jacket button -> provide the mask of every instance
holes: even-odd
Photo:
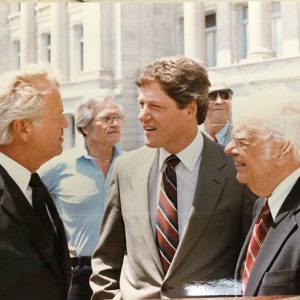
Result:
[[[173,289],[173,287],[167,286],[163,286],[161,289],[162,291],[166,293],[167,292],[168,292]]]

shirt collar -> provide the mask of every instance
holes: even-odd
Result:
[[[77,148],[78,157],[85,157],[87,159],[96,159],[90,155],[89,155],[87,147],[85,141],[82,146],[83,147],[77,147],[76,150]],[[122,150],[116,145],[114,145],[113,152],[113,156],[114,158],[118,156],[122,153]]]
[[[280,209],[286,198],[292,189],[296,182],[300,176],[300,168],[298,168],[282,181],[274,190],[272,194],[268,199],[268,202],[272,216],[273,220],[275,219]]]
[[[225,138],[226,132],[227,134],[228,126],[228,122],[223,128],[216,133],[216,137],[219,142],[221,143],[221,140],[222,142]]]
[[[28,187],[31,176],[31,172],[27,169],[6,155],[1,152],[0,153],[0,163],[5,169],[10,176],[16,183],[24,194],[26,194],[26,191]]]
[[[196,163],[200,156],[202,152],[203,146],[203,137],[199,129],[197,135],[194,139],[187,147],[180,152],[176,154],[176,155],[187,169],[190,171],[192,171],[196,164]],[[159,170],[162,170],[163,165],[166,158],[171,155],[171,154],[167,152],[164,148],[159,148]]]
[[[216,135],[215,135],[218,141],[218,143],[223,144],[225,141],[225,137],[228,130],[229,124],[227,123],[223,128],[216,133]],[[204,124],[203,122],[199,127],[203,133],[207,136],[211,138],[210,134],[206,131]]]

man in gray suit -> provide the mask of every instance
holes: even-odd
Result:
[[[299,95],[283,87],[270,87],[267,91],[255,93],[244,99],[240,99],[233,107],[233,140],[226,146],[226,152],[234,158],[237,168],[237,178],[241,183],[245,183],[256,194],[261,197],[255,203],[253,224],[246,239],[237,264],[236,273],[236,279],[242,281],[243,294],[247,296],[296,295],[300,294],[300,168],[300,104]]]
[[[92,260],[93,274],[90,281],[93,292],[93,299],[155,299],[167,297],[183,297],[191,295],[209,295],[233,293],[230,289],[237,257],[244,239],[245,230],[249,227],[253,200],[249,196],[245,187],[237,182],[232,159],[225,155],[222,147],[201,134],[197,127],[205,118],[208,106],[208,88],[210,84],[205,69],[198,63],[185,57],[168,57],[156,61],[142,69],[137,78],[136,83],[139,88],[138,100],[140,108],[139,119],[144,130],[146,146],[127,153],[117,161],[101,229],[101,238]],[[224,281],[228,283],[229,291],[223,285]]]
[[[228,86],[224,79],[220,74],[213,72],[209,72],[209,79],[211,83],[208,96],[209,100],[209,108],[204,122],[199,126],[201,131],[210,138],[216,142],[225,146],[228,144],[231,139],[232,124],[230,124],[231,116],[231,104],[233,92]]]

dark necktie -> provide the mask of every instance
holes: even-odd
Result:
[[[35,213],[39,218],[41,223],[45,230],[49,238],[54,239],[56,238],[54,228],[47,211],[45,202],[47,197],[49,197],[49,194],[37,173],[33,173],[30,180],[29,184],[32,188],[32,206]]]
[[[216,141],[214,142],[218,143],[218,140],[215,134],[211,134],[213,135],[210,135],[213,141]]]
[[[177,181],[176,176],[175,167],[180,161],[178,157],[174,155],[170,155],[166,160],[167,165],[162,175],[162,180],[160,189],[159,202],[157,214],[156,219],[157,223],[156,226],[157,242],[161,260],[163,268],[165,273],[167,272],[174,256],[179,242],[178,228],[177,207]]]
[[[248,248],[245,262],[244,267],[242,279],[243,289],[243,293],[244,295],[249,278],[257,256],[260,249],[270,227],[273,221],[267,199],[266,198],[265,203],[260,215],[255,224],[249,244]]]

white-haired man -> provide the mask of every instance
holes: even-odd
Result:
[[[92,273],[91,264],[91,257],[99,241],[99,229],[106,203],[107,195],[112,175],[114,162],[122,152],[118,145],[123,125],[123,116],[121,108],[111,96],[88,96],[81,100],[76,110],[75,117],[76,126],[84,139],[82,146],[66,150],[63,154],[51,160],[40,168],[39,173],[52,195],[66,229],[71,257],[72,268],[72,285],[67,300],[89,300],[93,294],[89,284],[89,279]]]
[[[225,150],[228,155],[232,156],[236,164],[238,181],[247,185],[256,194],[261,197],[256,202],[254,208],[255,215],[253,223],[240,254],[236,270],[236,278],[242,281],[243,294],[247,296],[278,295],[295,295],[300,294],[300,206],[300,104],[299,95],[283,87],[271,88],[267,91],[255,93],[245,99],[241,99],[233,105],[233,129],[232,140],[227,146]]]
[[[71,278],[71,270],[67,245],[64,228],[51,197],[35,171],[46,161],[62,152],[63,131],[68,125],[63,112],[63,108],[58,83],[51,77],[47,71],[32,66],[30,70],[3,74],[0,80],[0,198],[0,268],[1,272],[0,289],[0,299],[23,300],[41,299],[46,300],[65,300],[69,289]]]

